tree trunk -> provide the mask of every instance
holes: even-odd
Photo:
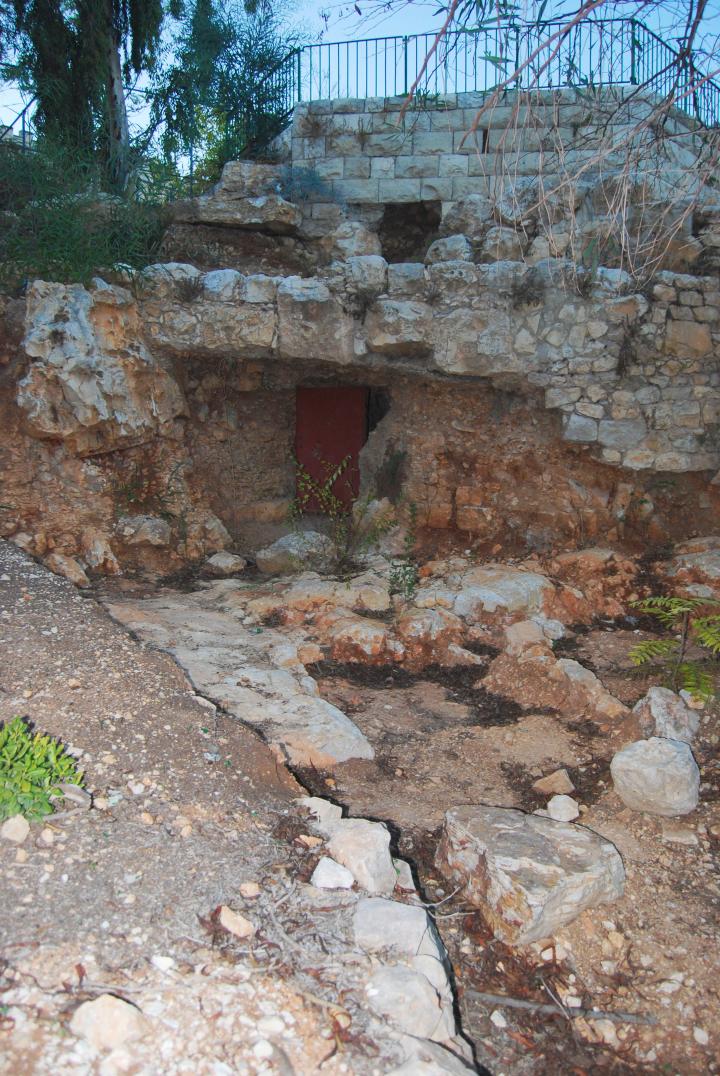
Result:
[[[119,41],[114,31],[110,38],[107,61],[107,98],[110,177],[114,186],[121,192],[125,190],[129,179],[129,163],[130,149],[129,128],[122,76]]]

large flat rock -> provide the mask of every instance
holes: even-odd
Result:
[[[277,665],[285,651],[285,636],[266,627],[260,635],[244,627],[236,615],[216,608],[232,593],[225,583],[195,594],[172,593],[148,600],[106,603],[110,613],[146,641],[170,653],[189,676],[196,690],[244,722],[259,727],[270,743],[276,745],[293,765],[325,767],[354,758],[371,759],[374,751],[363,733],[342,711],[317,695],[315,685],[299,660],[287,667]]]
[[[509,944],[520,945],[552,936],[560,928],[594,905],[615,900],[623,895],[624,869],[619,853],[612,843],[583,827],[523,813],[518,810],[475,805],[456,808],[446,813],[443,834],[436,858],[438,867],[457,884],[463,884],[462,897],[481,909],[498,937]]]

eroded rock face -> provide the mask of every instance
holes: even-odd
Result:
[[[456,883],[464,883],[463,897],[482,909],[497,936],[509,944],[520,945],[550,936],[589,907],[618,899],[623,893],[624,871],[620,855],[612,844],[584,828],[508,809],[480,806],[467,806],[447,811],[442,839],[437,854],[437,866]]]
[[[142,344],[142,333],[130,292],[100,283],[89,291],[82,286],[35,282],[28,290],[25,349],[33,361],[24,379],[18,385],[17,402],[24,413],[27,429],[36,438],[63,441],[75,455],[103,453],[159,436],[176,418],[186,413],[186,402],[177,383]]]
[[[270,546],[256,553],[257,566],[263,573],[271,574],[297,572],[309,566],[316,566],[327,561],[332,551],[332,543],[328,537],[318,532],[310,531],[299,533],[293,533],[283,536]]]

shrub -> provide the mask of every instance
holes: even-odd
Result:
[[[0,285],[13,290],[36,278],[52,281],[86,283],[99,272],[120,263],[131,269],[140,269],[154,261],[167,223],[166,209],[148,193],[141,201],[107,195],[102,189],[101,176],[95,163],[60,148],[44,145],[32,150],[23,150],[14,145],[0,146],[0,210],[4,219],[0,231]]]
[[[0,730],[0,821],[19,813],[33,821],[53,812],[53,799],[62,795],[58,785],[62,782],[81,786],[83,776],[60,742],[39,732],[33,732],[26,719],[16,717]]]
[[[695,696],[707,700],[714,695],[717,676],[717,656],[720,651],[720,612],[710,613],[706,610],[720,608],[720,599],[667,596],[653,596],[631,603],[632,607],[659,620],[673,634],[672,638],[647,640],[630,649],[629,656],[634,665],[658,669],[666,685],[676,691],[683,689]],[[706,655],[696,660],[687,655],[691,646],[699,647]]]

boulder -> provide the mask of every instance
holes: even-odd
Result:
[[[373,952],[390,951],[397,957],[414,958],[418,956],[428,956],[441,961],[444,957],[444,949],[435,928],[424,908],[378,897],[361,899],[356,906],[354,917],[354,932],[356,944],[360,949]]]
[[[370,1006],[377,1014],[382,1016],[402,1032],[420,1038],[443,1042],[452,1038],[455,1032],[455,1025],[451,1006],[442,1003],[440,995],[423,973],[404,964],[379,968],[368,982],[366,991]]]
[[[530,619],[512,624],[505,629],[506,645],[506,652],[513,656],[519,656],[530,648],[546,644],[546,638],[541,626]]]
[[[83,588],[90,586],[90,581],[85,572],[78,562],[72,557],[57,553],[53,553],[46,557],[44,562],[47,568],[55,574],[64,577],[77,586]]]
[[[325,535],[311,530],[284,535],[270,546],[256,553],[256,562],[259,569],[266,574],[276,574],[297,572],[309,566],[317,566],[327,562],[332,552],[332,541]]]
[[[363,256],[379,256],[382,252],[380,240],[377,235],[359,221],[345,221],[340,224],[321,241],[320,246],[330,260],[343,260]]]
[[[698,804],[700,773],[688,744],[677,740],[652,737],[629,744],[616,753],[611,762],[611,773],[615,790],[626,805],[634,810],[664,816],[675,816],[687,814],[694,810]]]
[[[175,221],[205,225],[222,225],[243,230],[268,232],[279,235],[295,234],[302,222],[302,212],[278,193],[279,176],[277,167],[242,161],[225,164],[220,180],[209,192],[191,200],[179,203],[173,214]]]
[[[175,418],[186,413],[186,404],[179,386],[145,347],[130,293],[121,287],[110,287],[99,280],[91,291],[78,284],[68,285],[36,281],[27,290],[25,351],[32,361],[25,377],[19,382],[17,397],[29,433],[36,438],[63,442],[70,453],[81,456],[113,451],[128,445],[146,442],[164,431]]]
[[[395,886],[397,877],[390,852],[390,833],[383,824],[361,819],[343,819],[337,823],[333,830],[327,847],[331,857],[348,869],[361,887],[373,894],[391,894]]]
[[[30,827],[28,822],[24,816],[20,814],[16,814],[6,819],[0,827],[0,838],[15,844],[22,844],[27,837],[30,831]]]
[[[496,226],[489,229],[483,239],[480,251],[480,256],[483,261],[493,262],[508,261],[521,261],[523,254],[523,245],[520,237],[514,228]]]
[[[232,576],[241,572],[247,567],[247,561],[242,557],[223,551],[221,551],[208,558],[204,566],[204,571],[209,575],[222,578]]]
[[[483,235],[493,221],[493,204],[489,198],[481,194],[472,194],[451,205],[444,217],[442,223],[442,231],[446,236],[461,234],[472,239],[478,238]]]
[[[454,602],[454,613],[471,623],[481,621],[484,613],[507,612],[537,612],[542,610],[544,599],[552,595],[553,587],[549,579],[541,574],[504,565],[488,565],[481,568],[472,569],[463,576],[463,587]]]
[[[303,278],[299,276],[284,277],[278,288],[277,299],[278,326],[277,333],[277,349],[280,357],[293,359],[313,356],[335,365],[349,363],[354,357],[354,324],[337,298],[332,295],[326,284],[316,278]]]
[[[633,708],[633,713],[637,715],[641,732],[647,736],[655,736],[680,741],[691,744],[697,733],[700,722],[699,715],[685,704],[679,696],[670,690],[662,687],[652,686],[647,693]]]
[[[117,536],[127,545],[148,545],[158,547],[169,546],[171,538],[171,528],[167,521],[159,517],[147,515],[123,516],[118,521],[116,528]]]
[[[559,659],[550,673],[550,679],[569,681],[586,699],[589,705],[600,714],[611,719],[616,719],[627,714],[627,708],[616,698],[607,691],[594,673],[573,659]]]
[[[498,937],[509,944],[519,945],[549,937],[588,908],[618,899],[623,894],[624,870],[620,856],[614,845],[583,827],[523,813],[519,810],[481,806],[458,807],[447,812],[436,860],[438,867],[456,884],[464,884],[463,897],[481,909]]]
[[[404,645],[408,658],[416,664],[426,664],[446,661],[451,646],[459,644],[464,636],[464,626],[459,617],[441,608],[433,609],[413,609],[398,619],[396,626],[396,632]]]

